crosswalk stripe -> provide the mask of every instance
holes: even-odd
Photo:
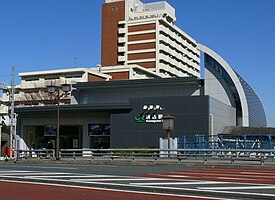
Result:
[[[255,172],[239,172],[242,174],[255,175],[263,175],[268,176],[273,175],[274,177],[275,173],[271,173],[267,172],[269,173]]]
[[[205,185],[214,184],[229,184],[224,182],[207,181],[186,181],[184,182],[158,182],[152,183],[154,182],[149,183],[145,182],[147,183],[131,183],[129,184],[136,185],[153,185],[151,186],[156,185],[196,185],[207,184]]]
[[[23,171],[19,170],[21,171],[15,170],[9,170],[5,171],[0,171],[0,176],[1,174],[10,173],[21,173],[34,172],[32,171]]]
[[[226,194],[243,194],[270,197],[275,197],[275,194],[266,193],[262,194],[256,190],[266,190],[270,189],[270,191],[275,189],[275,185],[269,184],[257,184],[256,182],[264,178],[265,173],[245,171],[236,172],[236,174],[216,173],[214,178],[214,173],[207,174],[196,172],[190,173],[180,172],[176,172],[160,174],[153,174],[139,177],[133,176],[106,175],[74,173],[52,172],[39,171],[7,170],[0,170],[0,177],[3,179],[14,179],[24,181],[30,181],[43,183],[58,183],[71,185],[81,185],[80,183],[91,186],[98,185],[97,187],[117,186],[134,188],[138,190],[142,190],[146,188],[151,189],[164,189],[178,191],[195,191]],[[240,183],[245,180],[256,181],[253,183]],[[195,180],[199,175],[206,179]],[[272,181],[273,176],[267,177]]]
[[[52,175],[63,175],[70,174],[72,173],[67,173],[51,172],[24,172],[26,173],[18,172],[20,173],[14,172],[9,172],[5,173],[1,173],[0,176],[20,176],[35,175],[39,175],[43,174]]]
[[[167,177],[180,178],[185,178],[190,176],[177,175],[164,175]]]
[[[187,188],[171,187],[153,186],[149,186],[143,185],[145,186],[140,185],[139,187],[144,188],[161,189],[177,190],[186,191],[190,191],[197,192],[195,191],[206,192],[216,193],[225,194],[233,194],[250,195],[258,196],[271,197],[275,197],[275,194],[260,193],[252,192],[244,192],[234,191],[216,190],[210,190],[195,188]]]
[[[258,180],[260,179],[248,178],[244,178],[230,177],[217,177],[217,179],[221,179],[230,180],[251,180],[249,181],[254,180]]]
[[[76,181],[82,181],[82,180],[86,182],[91,181],[93,182],[98,181],[100,182],[105,181],[139,181],[150,180],[152,179],[145,178],[141,179],[137,178],[133,178],[123,177],[125,178],[120,178],[104,179],[71,179],[69,180]]]
[[[275,187],[275,186],[269,185],[265,185],[267,186],[242,186],[226,187],[196,187],[199,189],[214,190],[250,190],[254,189],[252,190],[257,189],[274,189]]]
[[[96,178],[101,178],[114,177],[116,176],[106,175],[68,175],[62,176],[58,175],[60,176],[49,176],[52,178],[91,178],[95,177]],[[24,177],[33,178],[41,178],[50,177],[48,176],[26,176]]]

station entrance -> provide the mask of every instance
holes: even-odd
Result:
[[[25,127],[25,137],[26,145],[31,149],[39,149],[46,148],[46,145],[48,141],[52,142],[54,149],[55,147],[56,133],[56,126],[52,125],[47,125],[43,126],[29,126]],[[79,125],[61,125],[60,128],[60,148],[63,149],[75,149],[82,148],[82,131],[83,127]]]

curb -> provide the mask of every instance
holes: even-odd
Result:
[[[244,168],[265,169],[275,169],[275,165],[269,165],[251,164],[243,162],[244,163],[236,163],[232,164],[228,163],[215,163],[191,162],[193,161],[185,162],[184,161],[178,162],[159,161],[143,160],[134,160],[136,161],[130,160],[56,160],[36,159],[33,159],[29,160],[23,160],[15,162],[11,161],[7,162],[0,162],[2,164],[70,164],[75,165],[73,164],[84,165],[111,165],[120,166],[124,165],[133,166],[147,166],[145,165],[152,166],[186,166],[192,167],[209,168],[217,168],[215,167],[224,168]]]

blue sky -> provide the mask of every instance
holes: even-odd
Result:
[[[11,76],[11,65],[15,66],[16,73],[43,70],[66,68],[73,68],[77,59],[76,67],[93,67],[100,62],[101,5],[105,0],[0,0],[0,82],[10,82]],[[209,47],[220,54],[255,90],[265,105],[269,126],[275,126],[275,85],[273,81],[275,72],[275,0],[167,0],[176,10],[177,20],[176,24],[197,41]],[[145,0],[147,4],[153,0]],[[15,83],[19,83],[18,75]]]

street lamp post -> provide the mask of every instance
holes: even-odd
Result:
[[[47,86],[48,93],[52,96],[54,97],[57,102],[57,123],[56,138],[56,142],[55,147],[56,145],[55,156],[56,160],[60,160],[60,101],[62,98],[62,97],[67,95],[71,90],[71,85],[67,84],[62,84],[64,85],[55,86],[53,85]]]
[[[167,115],[162,117],[163,121],[163,130],[166,131],[166,138],[169,139],[170,139],[170,131],[174,130],[174,121],[175,117],[173,116]]]
[[[163,130],[166,131],[166,138],[168,142],[167,146],[168,152],[168,157],[170,157],[170,133],[173,129],[174,131],[174,121],[175,117],[173,116],[167,115],[162,117],[163,123]]]

